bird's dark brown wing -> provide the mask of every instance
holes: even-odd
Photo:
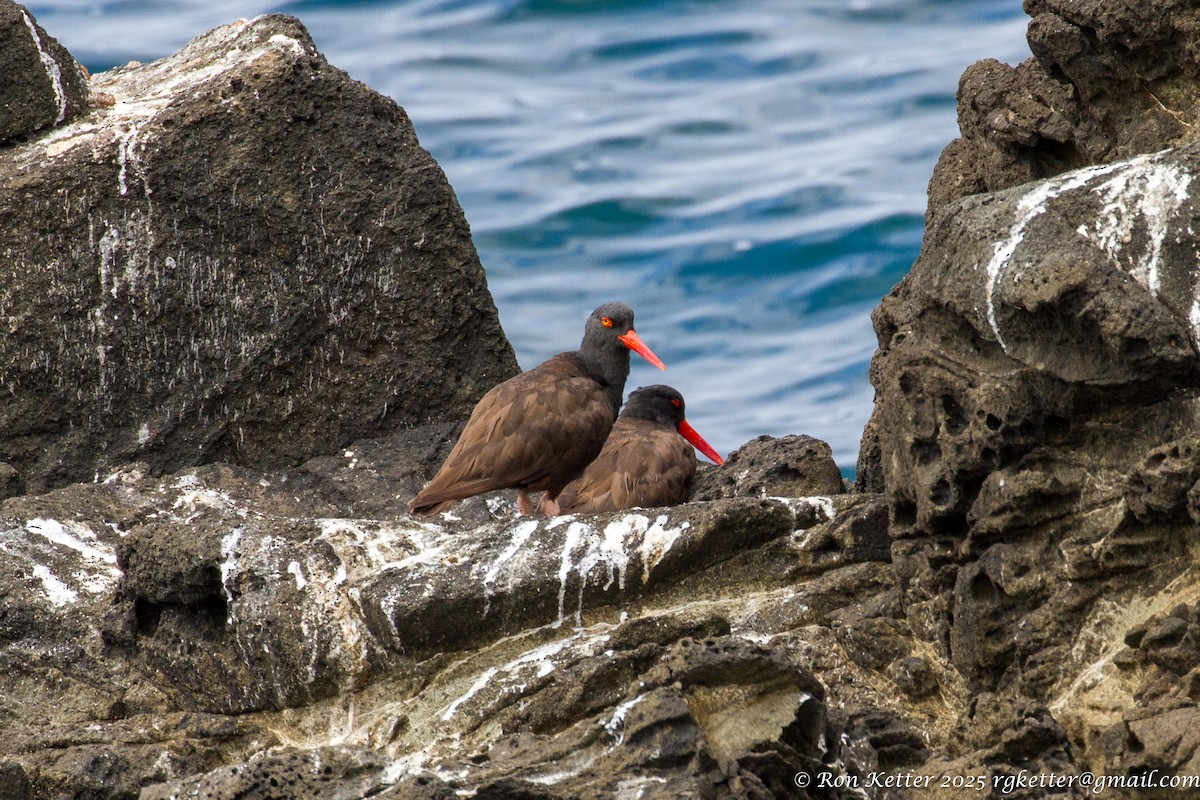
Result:
[[[562,354],[493,388],[479,401],[458,440],[438,474],[410,503],[410,512],[429,516],[453,501],[492,490],[508,488],[556,491],[577,475],[598,452],[614,421],[614,412],[601,387],[581,369],[577,359]]]
[[[653,507],[675,505],[686,501],[690,496],[697,463],[692,446],[673,429],[646,420],[622,418],[617,421],[599,456],[587,467],[582,475],[566,487],[557,499],[562,513],[597,513],[639,507]]]

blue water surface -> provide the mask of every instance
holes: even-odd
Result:
[[[874,396],[866,375],[875,344],[869,312],[911,265],[919,250],[927,182],[940,149],[957,134],[954,97],[959,75],[973,61],[990,56],[1014,64],[1028,57],[1021,0],[440,0],[251,2],[45,0],[28,5],[41,24],[94,73],[130,61],[154,61],[215,26],[272,11],[299,16],[328,60],[401,104],[453,185],[466,212],[506,331],[524,368],[578,344],[584,317],[604,300],[623,299],[636,309],[638,333],[671,367],[665,375],[636,358],[628,387],[667,381],[685,394],[689,421],[724,454],[759,434],[806,433],[828,441],[842,470],[850,475]]]

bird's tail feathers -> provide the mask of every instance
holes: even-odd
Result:
[[[415,516],[430,517],[444,510],[459,500],[499,488],[492,480],[484,478],[455,484],[444,489],[439,489],[430,484],[420,491],[408,504],[409,513]]]

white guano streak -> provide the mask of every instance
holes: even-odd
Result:
[[[66,117],[68,103],[63,84],[62,74],[58,64],[51,54],[47,52],[33,20],[25,9],[21,8],[23,19],[33,41],[38,51],[40,59],[50,80],[58,107],[58,114],[55,120],[55,124],[63,122]]]
[[[46,595],[52,604],[59,607],[75,602],[78,598],[78,593],[72,589],[51,572],[47,566],[40,564],[33,567],[33,575],[41,581]]]
[[[1058,178],[1045,181],[1027,193],[1018,201],[1016,218],[1005,239],[995,244],[993,255],[986,268],[987,281],[985,285],[986,312],[989,324],[998,342],[1007,354],[1009,347],[999,330],[995,312],[994,293],[1003,275],[1008,269],[1014,253],[1023,239],[1027,226],[1046,209],[1046,203],[1066,192],[1079,188],[1095,178],[1109,173],[1127,164],[1117,163],[1084,169]]]
[[[442,716],[442,721],[449,721],[455,714],[461,705],[473,697],[487,685],[500,671],[498,667],[489,667],[485,672],[481,674],[468,690],[461,696],[450,704],[444,712]]]
[[[612,716],[608,722],[604,723],[604,727],[608,734],[615,739],[617,744],[622,744],[625,737],[624,724],[629,711],[637,705],[643,699],[643,695],[638,695],[632,699],[622,703],[615,708]]]
[[[588,526],[579,522],[571,522],[566,530],[561,556],[559,574],[560,584],[558,600],[558,615],[555,627],[561,626],[565,619],[565,599],[568,580],[574,566],[572,559],[573,552],[581,537],[588,530]]]
[[[486,618],[490,610],[491,590],[503,565],[513,557],[529,539],[538,527],[538,522],[534,520],[524,520],[512,529],[512,537],[509,544],[486,570],[483,580],[485,605],[483,614]]]
[[[642,563],[642,584],[648,583],[652,571],[664,558],[684,532],[690,527],[690,522],[684,521],[678,526],[670,528],[665,527],[668,520],[668,515],[660,515],[643,535],[640,547],[640,552]]]
[[[115,550],[98,541],[93,533],[84,526],[79,531],[73,531],[57,520],[42,518],[36,518],[28,521],[25,526],[26,530],[42,537],[55,544],[76,551],[87,561],[104,563],[115,566],[118,561]]]
[[[222,586],[228,603],[228,611],[227,624],[233,624],[234,618],[234,597],[230,585],[230,579],[237,564],[237,548],[243,532],[242,527],[237,527],[222,538],[221,549],[222,562],[220,566],[220,574]]]
[[[1077,232],[1095,243],[1115,259],[1130,241],[1136,224],[1140,222],[1145,226],[1148,242],[1145,250],[1132,266],[1129,274],[1150,292],[1158,296],[1160,289],[1159,270],[1162,250],[1171,220],[1187,199],[1191,177],[1173,165],[1155,163],[1146,156],[1130,162],[1128,167],[1095,188],[1094,192],[1105,202],[1103,212],[1092,229],[1082,224]]]

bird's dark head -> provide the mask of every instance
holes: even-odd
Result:
[[[724,463],[722,457],[685,421],[685,403],[681,394],[672,387],[664,385],[654,385],[633,390],[620,416],[646,419],[667,426],[679,432],[685,439],[716,464],[720,465]]]
[[[603,305],[594,310],[587,321],[581,351],[593,353],[625,349],[634,351],[651,363],[663,370],[665,366],[651,350],[641,340],[634,329],[634,311],[624,303],[612,302]]]
[[[639,388],[631,392],[621,413],[621,417],[627,417],[645,419],[677,429],[679,424],[685,417],[685,404],[683,396],[672,387],[664,385],[653,385]]]

